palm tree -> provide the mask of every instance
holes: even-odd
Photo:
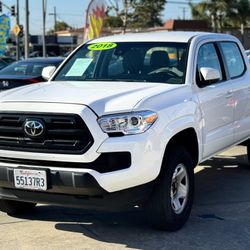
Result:
[[[209,0],[207,1],[203,1],[197,4],[189,4],[191,8],[192,15],[194,19],[206,20],[210,23],[213,28],[213,32],[222,32],[226,26],[237,27],[241,24],[245,25],[249,22],[250,16],[250,5],[249,0],[222,0],[218,1],[214,0]]]
[[[232,3],[231,7],[228,13],[228,24],[234,27],[238,27],[242,25],[246,26],[249,23],[250,19],[250,4],[249,0],[237,0],[233,3]]]

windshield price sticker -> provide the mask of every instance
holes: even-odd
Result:
[[[82,76],[85,72],[93,60],[92,58],[77,58],[74,63],[71,67],[70,69],[65,76],[68,77],[73,77]]]
[[[89,50],[96,51],[107,50],[115,48],[117,45],[116,43],[108,42],[99,42],[101,43],[97,43],[89,45],[88,48]]]

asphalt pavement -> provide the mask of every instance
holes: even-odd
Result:
[[[0,212],[0,249],[95,249],[99,250],[112,249],[143,249],[154,250],[158,249],[193,250],[199,249],[214,250],[234,249],[241,250],[250,250],[250,166],[247,161],[245,147],[237,146],[207,161],[195,169],[196,175],[196,192],[194,205],[190,219],[183,229],[177,232],[171,233],[154,230],[147,225],[143,212],[138,209],[117,213],[94,213],[90,211],[52,206],[40,205],[31,214],[20,217],[12,217]]]

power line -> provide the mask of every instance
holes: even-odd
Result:
[[[62,13],[57,13],[57,15],[66,16],[77,16],[82,17],[83,15],[78,14],[74,14]]]
[[[10,7],[7,5],[2,1],[1,1],[3,6],[9,10],[11,11],[11,7]]]
[[[170,1],[172,0],[168,1],[167,0],[166,4],[185,4],[189,5],[191,3],[200,3],[196,1],[195,2],[191,1],[172,1],[174,0]]]

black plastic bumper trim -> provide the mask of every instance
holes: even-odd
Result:
[[[78,195],[85,195],[90,196],[101,195],[107,192],[100,187],[100,186],[93,176],[88,173],[82,173],[66,171],[54,171],[49,169],[45,169],[47,173],[48,190],[46,190],[46,193],[58,193]],[[14,189],[14,168],[0,166],[0,187]],[[29,169],[38,169],[30,167]],[[25,167],[19,167],[22,169]]]
[[[34,160],[15,158],[10,158],[0,157],[0,162],[4,163],[8,163],[24,165],[30,166],[32,165],[44,167],[57,167],[71,169],[69,168],[91,169],[96,171],[100,173],[105,173],[124,169],[129,168],[131,165],[131,154],[128,152],[113,152],[109,153],[103,153],[93,162],[88,163],[70,162],[49,161],[41,160]]]
[[[136,205],[140,205],[146,202],[152,191],[153,187],[153,182],[151,182],[146,184],[131,188],[116,192],[110,193],[106,193],[101,195],[95,196],[90,196],[67,194],[60,194],[40,192],[21,190],[17,189],[3,188],[0,187],[0,199],[14,200],[19,201],[39,203],[47,204],[64,206],[69,207],[76,207],[95,210],[108,211],[115,211],[130,208]]]

